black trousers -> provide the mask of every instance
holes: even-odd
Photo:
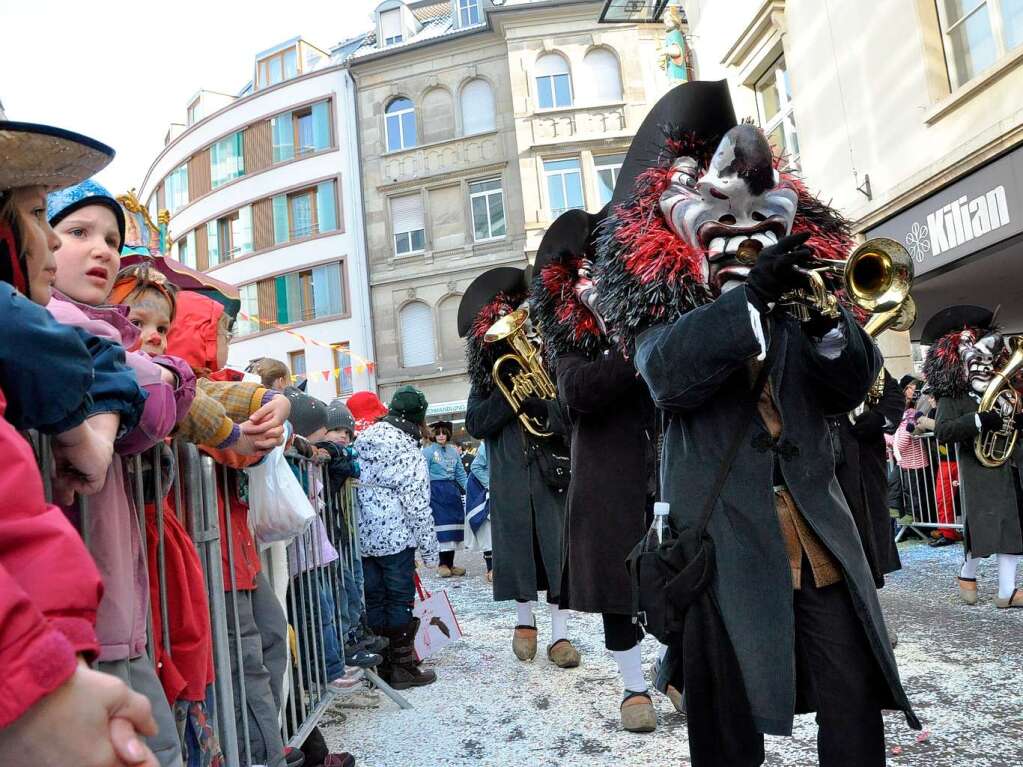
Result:
[[[815,710],[818,727],[818,755],[820,767],[883,767],[886,763],[884,732],[881,710],[887,687],[877,662],[870,648],[862,625],[854,610],[852,600],[845,581],[823,588],[815,587],[809,563],[804,560],[801,589],[794,591],[796,672],[797,678],[797,710]]]
[[[642,639],[644,635],[638,623],[633,622],[632,616],[619,614],[604,613],[602,616],[604,633],[605,647],[610,651],[627,651],[636,646]]]

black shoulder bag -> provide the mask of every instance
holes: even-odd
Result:
[[[773,363],[773,353],[769,354],[744,405],[743,426],[737,430],[695,526],[683,529],[676,535],[668,524],[666,538],[658,545],[650,547],[646,533],[628,556],[626,562],[631,577],[633,596],[633,619],[639,621],[647,631],[664,644],[681,637],[687,608],[706,590],[712,580],[714,561],[714,543],[705,530],[741,444],[747,434]]]

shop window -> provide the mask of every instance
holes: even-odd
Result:
[[[461,89],[461,110],[463,135],[469,135],[495,130],[495,104],[493,91],[489,83],[485,80],[477,78],[470,81]]]
[[[567,61],[560,55],[556,53],[548,53],[537,58],[536,67],[537,101],[540,109],[546,109],[571,106],[573,102],[571,77]]]
[[[577,158],[564,160],[544,161],[544,167],[548,188],[550,210],[552,219],[570,209],[581,209],[585,207],[582,186],[580,162]]]
[[[503,193],[500,179],[490,179],[469,184],[470,204],[473,220],[474,240],[478,242],[503,237],[506,233],[506,226]]]
[[[950,82],[953,88],[957,88],[991,67],[998,61],[1023,44],[1023,0],[937,0],[939,14],[945,46]]]
[[[776,156],[784,158],[786,168],[791,169],[799,169],[799,147],[790,82],[784,58],[779,58],[754,85],[760,125],[767,137]]]
[[[399,315],[401,337],[402,367],[409,368],[433,364],[436,360],[433,314],[429,306],[423,302],[415,301],[403,306]]]
[[[416,115],[412,102],[406,98],[398,98],[391,101],[386,108],[386,127],[387,151],[395,151],[416,147]]]

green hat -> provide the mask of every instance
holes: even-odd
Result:
[[[403,418],[415,424],[420,424],[425,420],[428,404],[426,397],[421,391],[410,385],[406,385],[399,388],[394,394],[389,405],[389,414]]]

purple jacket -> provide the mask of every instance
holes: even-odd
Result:
[[[115,455],[101,491],[88,498],[87,510],[79,525],[102,576],[104,589],[97,616],[97,633],[101,647],[99,661],[110,661],[136,657],[145,653],[149,588],[141,531],[133,493],[128,486],[123,460]],[[195,393],[195,379],[190,367],[180,359],[168,357],[152,358],[142,352],[127,352],[127,362],[137,376],[139,384],[148,394],[142,416],[137,426],[118,440],[115,448],[120,456],[137,453],[154,445],[170,434],[179,418],[187,412]],[[126,307],[90,307],[56,294],[47,308],[59,322],[81,328],[100,337],[110,339],[129,348],[138,345],[139,331],[126,320]],[[176,389],[162,382],[158,363],[175,371],[179,382]]]

